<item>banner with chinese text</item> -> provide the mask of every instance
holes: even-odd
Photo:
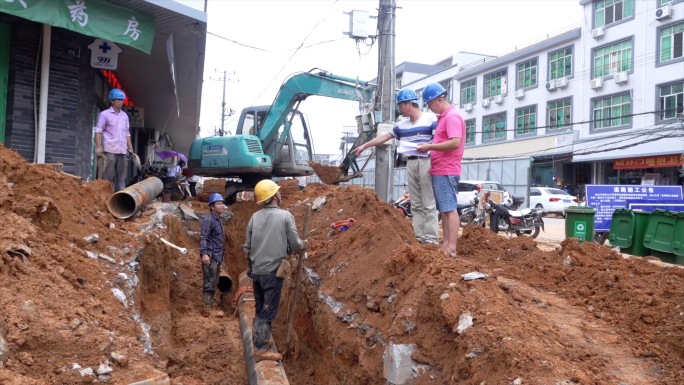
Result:
[[[127,45],[140,50],[148,54],[151,52],[155,25],[154,19],[141,13],[112,4],[104,0],[0,0],[0,12],[10,14],[33,21],[67,29],[78,33]]]
[[[678,167],[680,164],[680,154],[675,154],[673,155],[650,156],[637,158],[619,159],[615,160],[613,167],[615,169],[633,169],[650,168],[673,167]]]

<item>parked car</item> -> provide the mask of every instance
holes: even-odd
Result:
[[[565,209],[570,206],[577,205],[578,201],[577,197],[571,195],[562,190],[556,188],[532,187],[530,190],[530,208],[544,209],[548,212],[563,215],[565,218]]]
[[[471,200],[476,196],[479,184],[483,190],[504,191],[504,200],[511,199],[510,193],[500,183],[492,181],[476,180],[461,180],[457,186],[457,200],[458,204],[470,204]]]

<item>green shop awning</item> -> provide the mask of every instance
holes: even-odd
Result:
[[[33,21],[67,29],[78,33],[119,43],[138,49],[150,55],[155,30],[155,24],[154,19],[141,13],[112,4],[105,0],[0,0],[0,11]]]

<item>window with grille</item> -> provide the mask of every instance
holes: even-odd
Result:
[[[471,119],[465,120],[466,135],[466,144],[474,144],[475,142],[476,119],[475,118]]]
[[[548,120],[547,124],[549,130],[553,130],[561,128],[571,123],[572,123],[571,112],[572,108],[571,99],[570,98],[566,99],[553,101],[547,103],[548,116]]]
[[[536,133],[536,127],[537,123],[536,119],[537,111],[536,105],[521,108],[516,110],[516,136],[528,135]]]
[[[603,0],[595,2],[595,12],[594,23],[595,27],[606,26],[624,19],[634,16],[634,0]]]
[[[483,117],[483,142],[491,141],[499,139],[506,139],[506,112],[500,113]]]
[[[683,57],[684,45],[684,22],[683,22],[660,29],[659,36],[659,60],[661,63]]]
[[[517,65],[517,80],[516,89],[523,89],[536,86],[537,84],[537,58],[528,61]]]
[[[507,91],[507,69],[503,69],[496,72],[488,74],[484,76],[484,97],[487,98],[506,93]]]
[[[476,103],[476,78],[465,82],[462,82],[460,87],[461,89],[460,104],[462,106],[468,103]]]
[[[448,100],[453,103],[452,83],[451,79],[447,80],[439,82],[439,83],[446,91]]]
[[[632,69],[632,63],[633,43],[631,39],[629,40],[619,42],[593,50],[594,74],[592,78],[596,78],[605,76],[612,75],[618,72],[628,71]]]
[[[658,116],[660,120],[672,119],[680,116],[684,116],[684,80],[671,84],[660,86],[658,88],[659,112]]]
[[[550,80],[552,80],[572,75],[572,46],[567,48],[553,52],[549,56]]]
[[[592,125],[594,129],[601,129],[631,125],[631,117],[632,101],[629,93],[625,93],[592,100],[592,111],[593,123]]]

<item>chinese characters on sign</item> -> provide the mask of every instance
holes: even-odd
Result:
[[[676,200],[682,200],[682,186],[651,186],[629,185],[586,185],[587,206],[594,207],[597,211],[594,218],[594,225],[595,231],[609,231],[613,212],[618,208],[623,208],[627,207],[627,200],[642,199],[647,199],[663,201]]]
[[[86,8],[85,4],[83,0],[76,0],[76,4],[68,6],[70,13],[72,22],[77,22],[81,27],[85,27],[88,23],[88,14],[85,12]]]
[[[624,159],[619,159],[614,161],[613,169],[630,169],[649,168],[672,167],[676,167],[680,165],[680,155],[665,155],[663,156],[655,156]]]
[[[18,3],[25,9],[27,9],[27,5],[25,1],[26,0],[18,0]],[[3,0],[8,3],[12,3],[16,0]]]
[[[150,53],[155,32],[154,19],[140,12],[114,4],[107,0],[0,0],[0,12],[9,14],[36,22],[66,29],[89,36],[130,46],[149,54]]]

